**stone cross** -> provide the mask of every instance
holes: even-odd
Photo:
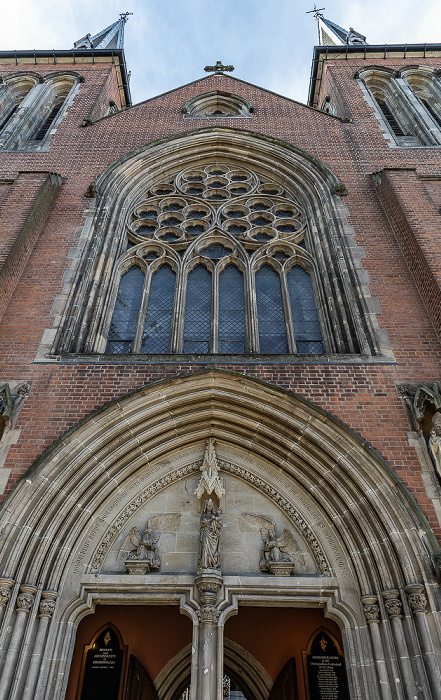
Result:
[[[223,65],[221,61],[217,61],[215,65],[213,66],[206,66],[204,69],[205,72],[213,72],[216,74],[222,74],[225,72],[230,72],[234,70],[234,66],[230,65]]]

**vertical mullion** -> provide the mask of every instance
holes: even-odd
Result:
[[[212,275],[212,293],[211,316],[211,353],[219,353],[219,265],[215,265]]]
[[[250,266],[247,266],[246,273],[246,290],[245,301],[246,315],[247,337],[247,351],[251,353],[259,353],[259,333],[258,322],[257,299],[255,283],[255,269]]]
[[[286,277],[285,268],[282,268],[279,273],[281,285],[286,331],[289,353],[296,353],[297,351],[294,332],[294,326],[292,316],[290,298]]]
[[[176,276],[176,286],[174,310],[172,321],[171,346],[170,349],[171,353],[182,353],[183,349],[183,338],[185,314],[186,291],[188,276],[188,268],[181,263]]]
[[[137,326],[132,348],[132,353],[139,353],[141,345],[147,308],[148,296],[150,288],[152,276],[150,266],[147,266],[145,272],[143,292],[140,306],[138,316]]]

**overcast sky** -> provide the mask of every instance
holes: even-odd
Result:
[[[318,42],[316,24],[312,16],[305,13],[314,7],[308,0],[150,0],[13,0],[2,7],[0,31],[0,50],[21,49],[71,49],[74,41],[89,33],[93,35],[116,20],[120,12],[133,11],[125,30],[125,47],[127,64],[132,73],[131,86],[133,103],[138,102],[204,76],[203,67],[218,60],[235,65],[234,76],[301,101],[306,102],[313,46]],[[441,16],[439,0],[334,0],[317,6],[325,6],[324,16],[345,28],[352,27],[366,36],[369,44],[441,42]]]

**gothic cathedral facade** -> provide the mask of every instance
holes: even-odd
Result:
[[[71,50],[0,52],[0,624],[0,696],[1,700],[441,700],[441,246],[441,44],[378,46],[318,15],[320,45],[314,48],[308,104],[303,104],[238,79],[218,61],[202,79],[132,106],[123,46],[125,15],[97,35],[85,35]]]

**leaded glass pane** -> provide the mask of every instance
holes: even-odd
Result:
[[[260,353],[284,353],[288,352],[282,294],[279,275],[273,268],[268,265],[264,265],[256,274],[256,288],[259,331]]]
[[[138,266],[132,266],[121,278],[114,310],[111,323],[106,350],[107,353],[126,353],[131,352],[136,329],[144,282],[144,274]]]
[[[245,309],[244,283],[242,274],[234,265],[228,265],[224,271],[220,274],[219,281],[219,353],[246,353]]]
[[[146,353],[169,353],[170,347],[171,325],[173,312],[176,275],[168,265],[160,268],[153,274],[151,282],[148,303],[141,348],[141,352]]]
[[[212,291],[212,281],[211,274],[204,266],[199,265],[190,272],[187,279],[187,288],[184,327],[184,332],[183,353],[210,353]]]
[[[287,275],[287,282],[289,293],[294,329],[294,333],[298,353],[323,353],[324,349],[321,331],[311,278],[307,272],[300,266],[294,266]]]

